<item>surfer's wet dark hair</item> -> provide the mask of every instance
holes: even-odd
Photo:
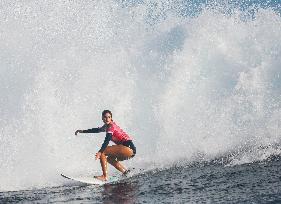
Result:
[[[102,117],[105,116],[106,113],[109,113],[111,116],[112,119],[112,112],[109,110],[104,110],[102,113]]]

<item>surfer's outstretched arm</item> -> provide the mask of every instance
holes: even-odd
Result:
[[[75,131],[75,135],[77,135],[79,133],[96,133],[105,132],[105,130],[104,126],[101,127],[88,129],[86,130],[77,130]]]
[[[100,133],[99,128],[91,128],[93,129],[81,130],[77,130],[75,131],[75,135],[77,135],[79,133],[99,133],[99,131]]]

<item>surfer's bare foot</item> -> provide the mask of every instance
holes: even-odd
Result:
[[[100,176],[95,176],[95,178],[100,180],[103,181],[107,181],[109,179],[105,176],[104,175]]]

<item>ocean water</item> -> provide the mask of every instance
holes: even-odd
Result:
[[[280,183],[281,118],[281,1],[205,1],[165,0],[121,1],[117,0],[103,1],[44,1],[2,0],[0,6],[0,202],[24,202],[45,203],[50,202],[106,203],[281,203]],[[137,150],[137,156],[123,163],[130,169],[134,169],[130,177],[114,184],[99,186],[90,186],[71,182],[61,177],[61,173],[72,175],[101,174],[100,163],[93,158],[104,140],[104,134],[86,134],[74,135],[75,130],[102,126],[101,113],[104,109],[112,110],[114,120],[133,137]],[[119,174],[114,169],[110,168],[110,176]]]
[[[62,186],[41,188],[42,189],[25,190],[13,192],[0,192],[0,198],[3,203],[26,203],[30,202],[37,203],[63,203],[67,202],[76,203],[281,203],[281,177],[279,171],[281,165],[280,156],[263,162],[239,165],[229,167],[216,163],[203,163],[178,165],[165,169],[157,169],[136,174],[129,177],[119,182],[102,186],[97,185],[85,185],[73,182],[69,182]]]

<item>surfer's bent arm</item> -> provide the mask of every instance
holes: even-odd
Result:
[[[109,143],[112,137],[112,133],[106,133],[106,136],[101,148],[99,151],[99,152],[103,153],[104,149],[105,150]]]

